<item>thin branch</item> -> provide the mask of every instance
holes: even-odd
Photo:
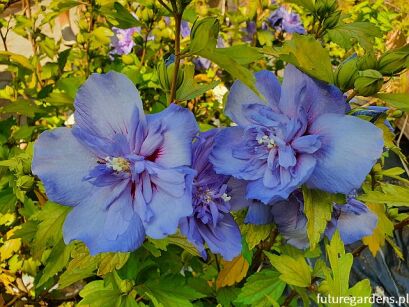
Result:
[[[400,142],[401,140],[405,130],[405,128],[408,122],[409,115],[406,115],[403,126],[402,126],[399,136],[397,140],[397,145],[399,148]]]
[[[171,8],[162,0],[158,0],[160,4],[172,14],[173,14],[173,12]]]
[[[180,35],[181,29],[182,13],[178,13],[176,12],[174,13],[175,23],[175,58],[173,76],[171,86],[169,99],[169,103],[173,103],[176,97],[177,83],[178,74],[179,70],[181,57],[180,52]]]

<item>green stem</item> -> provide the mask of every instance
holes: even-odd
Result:
[[[180,33],[181,29],[182,13],[176,12],[174,12],[175,24],[175,58],[173,76],[171,86],[169,99],[168,103],[174,103],[176,97],[178,70],[179,71],[181,57],[180,52]]]

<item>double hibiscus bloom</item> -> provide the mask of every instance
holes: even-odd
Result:
[[[258,96],[239,81],[232,85],[225,112],[238,126],[200,133],[193,114],[188,110],[173,104],[160,113],[145,115],[139,95],[132,82],[122,75],[114,72],[101,75],[93,74],[80,89],[75,100],[75,124],[73,128],[58,128],[41,134],[35,145],[32,170],[43,182],[49,199],[61,204],[73,207],[64,224],[64,241],[82,240],[93,254],[111,251],[130,251],[139,247],[147,235],[153,238],[162,238],[176,232],[178,227],[206,258],[205,244],[214,252],[229,260],[241,253],[240,231],[230,212],[249,206],[246,221],[259,224],[275,221],[284,235],[294,245],[304,248],[305,222],[301,197],[297,193],[301,185],[334,193],[349,194],[360,187],[366,176],[383,151],[383,140],[381,131],[370,123],[353,116],[346,115],[347,105],[341,92],[336,88],[311,78],[288,64],[282,86],[271,72],[263,71],[256,73],[256,87],[263,97]],[[376,217],[361,203],[348,197],[348,204],[334,204],[334,215],[326,233],[329,237],[337,226],[346,244],[370,234],[376,224]],[[353,219],[359,220],[359,224],[349,227],[340,227]]]

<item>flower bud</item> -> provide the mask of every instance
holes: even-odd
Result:
[[[220,27],[218,19],[214,17],[206,17],[195,22],[192,27],[190,37],[191,37],[190,50],[191,52],[195,53],[199,52],[204,49],[209,47],[211,48],[216,46],[217,42],[218,35]]]
[[[157,73],[159,81],[161,87],[167,95],[170,93],[172,81],[173,80],[174,68],[174,62],[170,59],[168,59],[173,57],[171,55],[166,61],[166,62],[161,61],[157,66]],[[184,78],[183,67],[181,67],[178,71],[177,81],[176,85],[176,89],[177,89],[182,85]]]
[[[330,29],[335,27],[338,23],[341,13],[341,11],[339,10],[334,12],[329,16],[329,17],[324,20],[323,25],[324,29]]]
[[[377,93],[382,86],[383,84],[383,78],[382,74],[378,71],[370,69],[362,71],[359,71],[354,83],[354,87],[358,94],[364,96],[369,96],[374,94]]]
[[[368,52],[362,57],[358,59],[357,66],[360,71],[371,69],[375,69],[377,65],[377,61],[375,56],[372,52]]]
[[[357,54],[354,54],[341,63],[337,70],[335,74],[335,78],[336,84],[341,90],[341,91],[345,92],[348,90],[353,88],[355,79],[357,77],[358,73],[357,63],[358,59],[356,55]]]
[[[336,11],[337,7],[337,1],[335,0],[317,0],[315,4],[315,9],[318,15],[321,16],[329,16],[334,12]]]
[[[400,48],[387,52],[380,57],[378,64],[378,69],[383,75],[390,76],[396,74],[400,72],[409,66],[409,44],[408,44]]]

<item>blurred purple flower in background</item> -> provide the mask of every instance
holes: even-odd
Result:
[[[114,27],[113,26],[112,30],[114,34],[111,38],[111,47],[113,48],[110,52],[111,55],[117,54],[118,55],[122,55],[131,53],[132,50],[135,45],[134,38],[134,34],[136,33],[140,33],[141,30],[140,27],[136,27],[125,29],[121,29]]]
[[[243,30],[244,34],[242,39],[243,39],[244,42],[251,43],[253,40],[254,36],[257,32],[257,26],[255,22],[253,21],[248,21],[246,22],[246,26]]]
[[[280,31],[284,31],[288,33],[294,33],[305,34],[306,32],[301,22],[300,16],[298,14],[287,11],[284,7],[280,7],[272,13],[268,19],[270,26],[275,29]]]
[[[115,72],[100,75],[92,74],[78,92],[75,101],[75,123],[73,128],[60,128],[43,132],[35,144],[32,170],[43,182],[49,199],[60,204],[73,207],[65,221],[63,231],[64,241],[81,240],[88,246],[91,254],[103,252],[132,251],[142,244],[146,234],[153,238],[160,238],[176,232],[180,218],[192,215],[192,187],[194,171],[190,168],[192,140],[199,130],[192,112],[173,104],[161,112],[145,116],[139,94],[132,82],[123,75]]]
[[[380,156],[383,149],[382,131],[367,121],[351,116],[345,115],[346,105],[343,95],[337,88],[314,79],[303,73],[293,66],[289,64],[285,69],[282,87],[273,73],[266,71],[255,73],[256,87],[266,100],[263,100],[240,81],[234,82],[228,97],[225,112],[238,126],[224,129],[216,136],[214,148],[210,157],[217,173],[228,175],[247,181],[246,198],[259,200],[266,204],[287,198],[296,189],[304,183],[309,187],[333,193],[349,194],[353,190],[359,188],[372,167]]]
[[[212,164],[208,160],[209,155],[213,147],[214,137],[218,131],[217,128],[204,133],[201,133],[193,143],[192,156],[192,167],[197,173],[193,185],[193,215],[189,217],[181,219],[180,225],[181,231],[198,249],[203,258],[207,257],[204,246],[206,242],[212,252],[221,254],[225,260],[231,260],[241,253],[241,237],[239,228],[230,213],[230,206],[229,202],[230,198],[227,183],[230,176],[219,175],[214,172]]]
[[[182,20],[181,25],[181,33],[180,31],[182,38],[186,38],[186,37],[190,36],[191,30],[189,26],[189,23],[186,21]]]

